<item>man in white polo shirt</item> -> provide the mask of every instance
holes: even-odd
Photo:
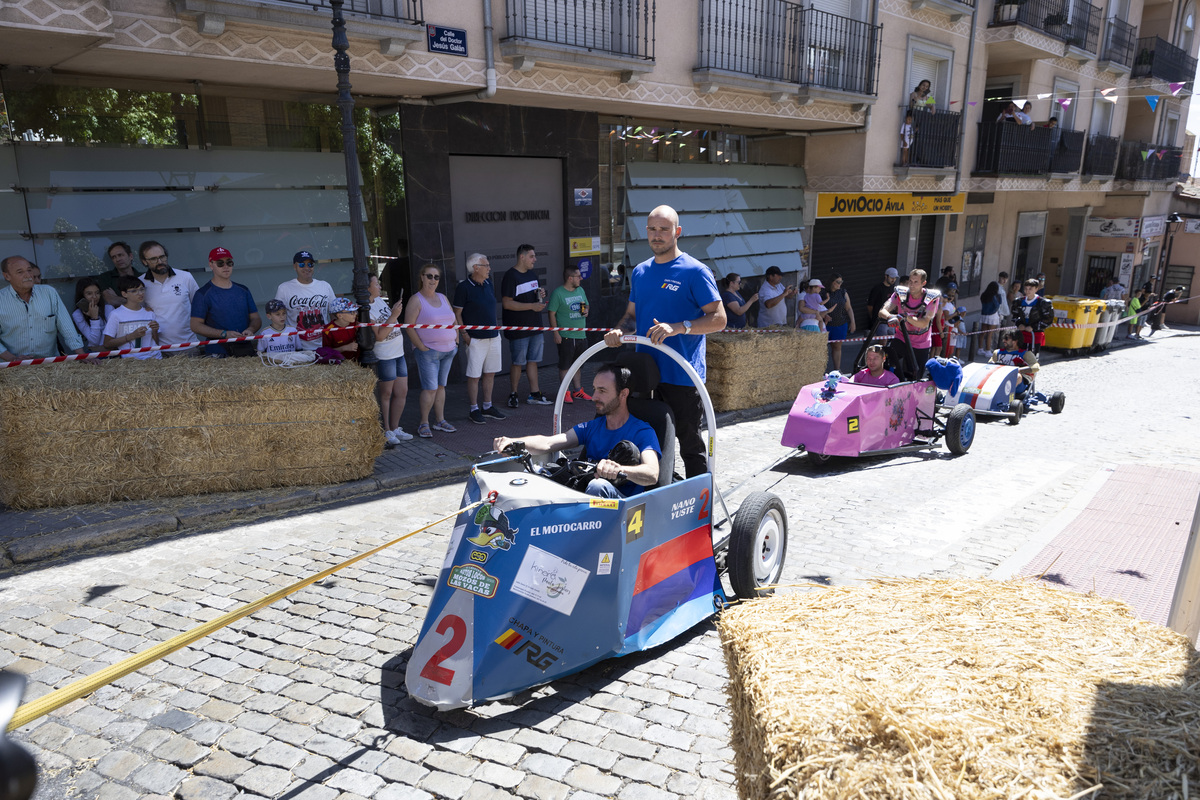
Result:
[[[283,303],[287,311],[287,324],[300,332],[300,350],[315,350],[321,346],[323,326],[329,321],[328,307],[335,297],[333,289],[329,283],[314,279],[315,259],[309,251],[303,250],[294,254],[293,263],[297,277],[281,284],[278,288],[275,298]]]
[[[139,257],[147,272],[139,278],[146,287],[144,305],[153,311],[159,323],[158,340],[159,345],[177,344],[198,341],[190,326],[191,303],[199,288],[196,279],[186,270],[175,271],[168,263],[168,254],[166,248],[158,242],[150,240],[142,243],[139,249]],[[194,348],[164,351],[162,355],[169,356],[183,354],[196,355],[199,351]]]

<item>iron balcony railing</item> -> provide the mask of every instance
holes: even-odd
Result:
[[[343,7],[346,12],[393,20],[419,24],[424,24],[423,0],[346,0]],[[314,9],[329,10],[330,6],[327,0],[274,0],[283,4],[304,6]]]
[[[875,95],[879,68],[881,32],[883,27],[826,12],[789,3],[787,14],[796,45],[789,47],[790,69],[801,86],[811,86],[863,95]]]
[[[806,8],[791,0],[701,0],[698,69],[718,69],[761,78],[864,95],[875,95],[877,86],[881,27],[811,8]]]
[[[1089,52],[1096,52],[1099,35],[1101,10],[1083,0],[996,0],[990,25],[1000,25],[1012,23],[1020,23],[1041,31]]]
[[[1096,53],[1098,45],[1102,10],[1083,0],[1071,0],[1069,7],[1069,14],[1067,22],[1062,26],[1062,36],[1070,45],[1091,53]]]
[[[1115,17],[1106,20],[1105,33],[1101,50],[1101,60],[1118,64],[1128,67],[1132,67],[1134,50],[1136,42],[1136,27]]]
[[[722,70],[770,80],[795,83],[797,79],[790,71],[789,49],[795,44],[787,28],[786,3],[779,0],[703,0],[700,5],[700,40],[698,68]]]
[[[1137,53],[1130,77],[1152,77],[1171,82],[1186,82],[1195,79],[1197,67],[1197,60],[1191,57],[1183,50],[1156,36],[1139,38],[1136,45]]]
[[[1117,169],[1117,177],[1122,180],[1137,181],[1174,181],[1179,179],[1182,156],[1182,149],[1173,146],[1136,141],[1123,143],[1120,148],[1120,156]]]
[[[656,0],[506,0],[507,40],[531,40],[651,60],[655,59]]]
[[[900,166],[942,168],[953,168],[957,166],[961,131],[962,113],[950,111],[910,110],[906,107],[901,107],[901,119],[907,114],[912,113],[912,141],[905,161],[902,145],[896,164]]]
[[[976,172],[984,174],[1018,174],[1047,175],[1051,173],[1070,173],[1079,171],[1083,153],[1084,133],[1065,128],[1031,127],[1010,122],[980,122],[978,126]]]
[[[1086,135],[1083,131],[1061,128],[1048,129],[1051,135],[1049,169],[1049,173],[1076,173],[1080,171],[1083,157]]]
[[[1083,165],[1083,173],[1087,175],[1100,176],[1111,176],[1116,174],[1117,163],[1120,150],[1120,138],[1096,134],[1089,139]]]

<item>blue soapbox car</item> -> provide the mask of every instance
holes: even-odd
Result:
[[[408,660],[405,685],[412,698],[440,709],[460,708],[511,695],[583,669],[603,659],[644,650],[665,643],[715,614],[727,600],[719,575],[727,571],[734,594],[744,598],[769,593],[782,573],[787,543],[787,517],[781,500],[771,493],[752,493],[731,516],[709,473],[683,480],[674,479],[674,428],[667,404],[652,397],[659,373],[649,353],[622,353],[618,360],[633,371],[630,413],[653,426],[664,451],[658,485],[632,497],[609,500],[592,497],[547,475],[586,477],[594,465],[582,460],[537,466],[528,453],[494,454],[474,465],[468,478],[462,505],[478,504],[458,516],[423,625]],[[701,379],[678,354],[643,337],[627,336],[625,340],[665,353],[683,367],[698,388],[707,420],[709,469],[715,469],[715,413]],[[560,432],[564,396],[576,371],[607,345],[598,342],[576,361],[561,382],[554,409],[554,433]]]

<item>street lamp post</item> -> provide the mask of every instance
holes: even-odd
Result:
[[[349,78],[350,69],[349,46],[342,9],[344,0],[331,0],[334,59],[337,75],[338,103],[342,118],[342,133],[345,162],[353,260],[353,289],[355,301],[359,306],[358,319],[360,323],[370,322],[369,301],[369,277],[365,247],[365,229],[363,223],[363,205],[357,157],[356,131],[353,117],[354,105]],[[373,351],[375,338],[372,328],[358,328],[359,363],[372,363],[377,360]]]

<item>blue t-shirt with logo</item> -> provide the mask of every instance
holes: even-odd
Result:
[[[586,447],[589,460],[597,462],[605,458],[614,446],[621,441],[628,439],[636,445],[639,453],[652,449],[661,459],[661,451],[656,434],[649,424],[631,415],[623,426],[615,430],[608,430],[606,417],[601,416],[577,425],[572,429],[580,442]],[[618,489],[624,496],[632,496],[643,492],[648,488],[626,480]]]
[[[234,281],[229,289],[217,287],[210,281],[200,288],[192,300],[191,316],[200,319],[207,325],[229,331],[239,335],[248,328],[250,315],[258,311],[250,290],[245,286]],[[206,352],[219,355],[227,352],[224,345],[205,345]]]
[[[638,265],[632,275],[630,301],[635,304],[637,334],[645,336],[656,320],[674,325],[685,320],[695,320],[704,315],[703,307],[721,299],[714,276],[708,267],[687,254],[681,254],[676,259],[661,265],[652,258]],[[665,339],[664,344],[680,353],[697,372],[702,381],[706,379],[705,336],[697,334],[680,334]],[[640,345],[637,349],[651,352],[660,370],[661,382],[690,387],[693,380],[668,356]]]

